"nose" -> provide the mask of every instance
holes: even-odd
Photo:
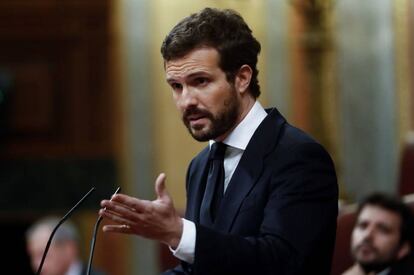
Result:
[[[364,230],[363,234],[363,238],[364,240],[371,239],[373,236],[374,232],[374,228],[372,227],[368,227]]]

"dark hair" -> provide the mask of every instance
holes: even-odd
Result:
[[[251,29],[237,12],[227,9],[221,10],[210,8],[205,8],[199,12],[190,15],[179,22],[170,32],[164,40],[161,47],[161,52],[165,62],[182,57],[194,49],[205,46],[215,48],[218,52],[220,57],[219,66],[224,71],[229,82],[233,82],[236,74],[240,67],[245,64],[250,66],[253,72],[249,87],[251,95],[256,99],[260,94],[260,88],[257,77],[258,71],[256,66],[258,57],[261,47],[259,42],[253,37]]]
[[[412,236],[414,231],[414,221],[413,214],[410,208],[401,200],[396,197],[389,195],[381,193],[373,193],[363,199],[360,203],[358,207],[358,216],[364,207],[368,205],[377,206],[384,209],[395,213],[399,215],[401,219],[400,238],[400,243],[407,241],[410,243],[411,247],[414,247],[414,237]]]

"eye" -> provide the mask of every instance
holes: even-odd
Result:
[[[178,91],[176,90],[180,90],[182,89],[182,85],[180,83],[172,82],[174,83],[170,83],[170,87],[171,86],[173,90]]]
[[[208,79],[204,77],[196,77],[198,78],[194,78],[196,79],[194,80],[197,85],[204,85],[208,83]]]
[[[361,230],[365,229],[368,225],[368,223],[364,221],[360,221],[362,222],[358,222],[356,226],[357,228]]]
[[[383,224],[379,224],[378,227],[378,229],[381,233],[389,235],[387,234],[391,234],[392,230],[388,225]]]

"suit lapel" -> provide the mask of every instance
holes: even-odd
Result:
[[[241,206],[245,198],[257,182],[261,175],[263,170],[264,159],[274,148],[277,143],[281,127],[286,122],[276,109],[270,109],[268,115],[258,127],[248,144],[228,186],[215,222],[214,228],[222,232],[229,232]]]
[[[194,161],[191,165],[195,167],[189,167],[190,174],[187,180],[188,184],[187,193],[187,197],[186,218],[194,222],[199,222],[199,216],[200,208],[204,193],[206,182],[206,178],[208,171],[207,163],[208,165],[209,146],[207,146],[199,155]]]

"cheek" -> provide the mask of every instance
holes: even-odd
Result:
[[[32,256],[31,261],[32,268],[35,270],[37,270],[38,267],[40,263],[41,259],[42,256]]]
[[[376,241],[377,245],[387,250],[391,250],[396,247],[398,246],[398,239],[393,237],[394,236],[387,236],[381,235],[376,238],[377,242]]]
[[[177,107],[178,107],[179,103],[179,97],[176,93],[172,92],[172,97],[174,102]]]
[[[224,108],[228,105],[230,101],[235,100],[234,97],[235,96],[232,92],[228,87],[221,87],[223,88],[219,89],[214,93],[210,94],[210,96],[209,97],[205,97],[202,101],[205,106],[205,107],[214,112],[216,112],[223,109]]]
[[[30,248],[28,252],[30,256],[31,262],[34,267],[37,268],[40,263],[40,262],[42,258],[43,253],[43,249],[36,249]]]
[[[359,244],[361,242],[362,238],[362,232],[358,230],[354,230],[352,233],[351,240],[351,242],[353,246]]]
[[[177,110],[181,112],[183,112],[183,108],[179,103],[178,101],[175,101],[175,105]]]
[[[176,109],[182,113],[184,110],[183,104],[181,104],[180,97],[176,95],[173,95],[173,99],[176,107]]]

